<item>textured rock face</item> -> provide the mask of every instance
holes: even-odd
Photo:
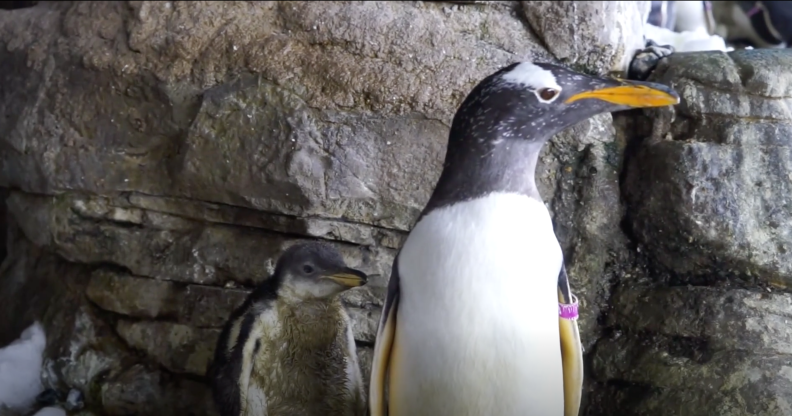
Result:
[[[6,206],[5,201],[8,195],[8,189],[4,188],[0,188],[0,262],[6,258],[7,252],[7,244],[6,237],[8,234],[7,219],[7,210]]]
[[[792,56],[785,51],[764,50],[760,52],[735,52],[731,54],[677,55],[654,75],[674,85],[686,101],[678,107],[677,117],[669,127],[672,140],[662,140],[644,145],[631,168],[627,196],[633,207],[633,225],[637,236],[664,265],[683,275],[715,279],[738,276],[751,281],[787,287],[792,283],[792,206],[792,159],[790,135],[792,124],[788,100],[792,97],[792,76],[781,70],[792,62]]]
[[[535,26],[541,40],[530,29],[542,19],[518,2],[469,2],[463,5],[429,2],[41,2],[36,7],[0,12],[0,186],[13,189],[8,199],[11,245],[0,279],[0,315],[15,318],[0,321],[0,345],[11,340],[33,319],[41,319],[48,331],[47,384],[83,390],[89,407],[100,414],[213,415],[203,377],[221,325],[254,284],[267,276],[282,249],[307,237],[328,240],[338,247],[351,264],[373,275],[370,284],[343,295],[355,328],[364,375],[367,380],[375,331],[393,256],[428,198],[440,170],[448,130],[455,108],[475,83],[499,67],[520,59],[555,61],[542,45],[564,60],[594,72],[607,69],[626,56],[629,25],[601,39],[604,50],[565,50],[569,37],[556,37],[550,26]],[[631,267],[621,231],[618,175],[624,143],[617,138],[609,115],[602,115],[559,135],[543,152],[538,170],[540,190],[553,214],[572,283],[583,305],[580,323],[585,347],[590,348],[598,337],[597,317],[607,301],[613,279]],[[599,13],[597,7],[583,6],[573,18],[597,25],[587,14],[638,18],[628,1]]]
[[[562,62],[600,73],[611,71],[626,73],[629,63],[636,51],[644,47],[644,32],[643,25],[651,8],[651,2],[638,1],[634,2],[624,1],[605,2],[597,1],[522,1],[523,11],[532,29],[542,37],[550,53]]]
[[[353,319],[364,376],[368,378],[376,326],[393,256],[429,195],[441,167],[448,127],[456,106],[477,80],[514,59],[560,60],[589,71],[602,72],[617,68],[641,33],[632,24],[645,5],[628,2],[320,2],[100,2],[42,3],[35,7],[0,12],[0,185],[8,190],[8,256],[0,270],[0,317],[0,346],[12,340],[34,319],[42,320],[48,333],[45,383],[83,390],[90,410],[103,415],[215,415],[203,378],[220,329],[231,310],[268,274],[282,249],[303,239],[323,239],[338,247],[350,264],[372,274],[371,284],[345,293],[344,302]],[[538,169],[539,187],[552,214],[574,289],[582,301],[580,329],[588,358],[585,416],[792,416],[790,308],[790,162],[790,52],[746,51],[730,53],[678,54],[662,62],[653,78],[676,88],[684,100],[676,109],[633,113],[593,118],[556,137],[543,151]]]
[[[603,387],[590,410],[590,414],[657,415],[693,416],[704,415],[743,416],[792,415],[792,404],[788,393],[792,383],[791,297],[787,290],[792,275],[789,248],[792,243],[792,227],[789,196],[792,179],[790,155],[792,121],[788,103],[792,92],[788,70],[792,57],[788,51],[759,50],[724,53],[677,54],[664,61],[652,77],[675,87],[683,98],[672,119],[668,110],[656,112],[652,136],[636,144],[627,164],[624,186],[629,223],[640,250],[646,254],[657,273],[647,273],[644,279],[625,279],[613,298],[608,318],[609,334],[598,343],[592,356],[591,376]]]
[[[788,392],[792,385],[792,368],[790,364],[790,296],[786,294],[771,294],[739,289],[723,290],[712,288],[673,287],[648,291],[628,291],[617,296],[613,307],[620,313],[612,318],[624,328],[598,343],[592,366],[595,377],[610,380],[611,384],[600,392],[604,410],[593,414],[608,414],[618,408],[618,414],[695,416],[702,415],[792,415]]]

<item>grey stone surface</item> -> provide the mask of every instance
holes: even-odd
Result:
[[[214,416],[217,414],[211,401],[211,393],[206,385],[189,379],[175,377],[142,364],[134,364],[125,370],[119,377],[101,384],[98,401],[102,404],[102,414],[113,415],[145,414],[150,415],[160,414]]]
[[[131,347],[143,351],[174,373],[188,373],[203,376],[211,359],[220,331],[219,329],[205,329],[168,322],[149,321],[131,322],[127,320],[120,320],[116,326],[116,330],[120,337]]]
[[[3,59],[8,80],[22,87],[14,92],[14,114],[25,115],[0,122],[10,149],[4,159],[3,181],[29,192],[49,193],[58,188],[98,192],[136,191],[153,195],[172,195],[299,215],[338,218],[406,230],[419,210],[439,172],[447,126],[459,100],[475,82],[496,67],[519,57],[547,58],[508,4],[480,9],[464,8],[447,15],[438,4],[326,2],[318,6],[302,2],[241,3],[194,5],[182,3],[138,2],[127,8],[120,3],[78,3],[73,7],[41,6],[49,9],[16,11],[2,30],[8,34],[7,51],[32,66],[36,75],[14,70],[15,59]],[[31,53],[61,35],[47,30],[61,19],[67,37],[62,40],[83,65],[61,69],[56,56]],[[97,122],[73,124],[69,121],[94,113]],[[122,33],[129,40],[120,46],[106,40]],[[26,138],[38,135],[54,138],[45,145]],[[88,20],[103,28],[99,33],[84,29]],[[36,97],[44,93],[52,104],[42,106]],[[218,37],[213,34],[222,22],[229,22]],[[33,28],[22,24],[27,15]]]
[[[792,281],[792,191],[792,119],[789,108],[791,76],[783,69],[792,64],[792,56],[786,51],[762,50],[725,53],[677,54],[668,59],[654,75],[659,80],[675,87],[683,98],[672,123],[657,127],[671,136],[646,141],[631,162],[626,184],[626,196],[631,209],[632,225],[637,237],[662,264],[689,279],[709,280],[739,277],[746,281],[788,287]]]
[[[437,2],[80,2],[51,4],[0,13],[0,170],[0,186],[10,188],[8,257],[0,270],[0,317],[0,346],[10,341],[35,318],[43,321],[48,334],[46,383],[64,389],[77,388],[86,393],[86,412],[105,415],[152,414],[164,415],[214,414],[202,374],[224,319],[256,283],[267,277],[280,251],[299,240],[323,238],[338,248],[350,264],[372,274],[371,284],[345,293],[344,302],[353,319],[364,378],[368,379],[376,327],[393,257],[429,195],[441,165],[450,121],[458,103],[478,80],[500,66],[524,58],[556,62],[555,57],[586,71],[603,72],[619,67],[641,34],[634,24],[644,2],[500,2],[453,4]],[[789,137],[790,55],[783,52],[680,53],[662,61],[653,77],[678,89],[684,101],[674,110],[650,111],[593,118],[557,135],[542,153],[537,171],[538,187],[552,214],[573,288],[581,301],[580,330],[588,358],[585,415],[698,416],[792,415],[788,405],[790,337],[786,327],[790,275]]]
[[[9,192],[8,189],[0,187],[0,262],[5,259],[7,252],[7,248],[6,246],[7,242],[5,236],[8,235],[8,229],[6,220],[7,214],[7,210],[5,202]]]
[[[275,262],[281,251],[290,245],[305,238],[246,226],[234,226],[203,221],[188,220],[182,217],[128,207],[124,199],[96,198],[78,194],[69,194],[50,197],[16,192],[8,198],[8,207],[12,214],[22,218],[20,225],[25,234],[40,246],[52,249],[69,261],[90,264],[106,264],[126,269],[133,275],[165,281],[203,285],[230,285],[253,284],[263,280],[273,271]],[[345,256],[349,264],[375,276],[371,283],[360,290],[371,291],[383,290],[395,250],[386,247],[354,245],[330,240]]]
[[[176,283],[132,276],[103,269],[99,269],[93,273],[86,291],[87,297],[102,309],[135,318],[161,319],[172,320],[198,327],[222,327],[233,310],[242,304],[249,291],[245,290],[196,285],[181,285]]]
[[[792,52],[759,50],[734,52],[678,53],[662,61],[651,78],[672,86],[682,95],[682,103],[672,110],[648,111],[633,122],[642,124],[646,138],[633,142],[622,184],[627,205],[627,223],[640,256],[651,266],[640,276],[624,277],[613,297],[605,325],[610,329],[593,349],[589,374],[597,389],[588,409],[588,415],[683,416],[716,415],[729,416],[792,415],[792,404],[788,392],[792,384],[792,307],[792,298],[788,291],[792,276],[788,247],[792,244],[792,227],[789,195],[792,178],[790,155],[789,68]]]
[[[87,410],[100,414],[183,414],[183,403],[200,403],[207,392],[200,380],[212,336],[253,285],[268,276],[279,253],[290,244],[309,238],[325,239],[339,248],[350,264],[372,274],[370,285],[347,292],[343,299],[353,320],[364,374],[369,374],[372,345],[393,257],[429,195],[440,170],[450,121],[457,106],[475,83],[500,66],[526,58],[554,63],[542,44],[555,42],[547,31],[536,39],[518,2],[469,2],[459,5],[431,2],[267,2],[233,3],[135,2],[75,2],[0,12],[0,115],[0,186],[12,189],[7,206],[19,248],[8,260],[0,287],[1,310],[18,315],[21,322],[0,323],[0,342],[16,335],[23,323],[43,314],[54,337],[48,352],[54,384],[85,388]],[[561,134],[542,154],[538,175],[540,190],[555,218],[573,285],[582,303],[580,327],[587,348],[597,340],[597,316],[606,303],[611,282],[621,269],[615,259],[624,257],[623,240],[617,229],[620,218],[618,172],[621,156],[609,115],[602,115]],[[72,334],[77,309],[100,331],[83,336]],[[27,300],[35,292],[35,301],[59,298],[60,314]],[[585,65],[614,60],[610,52],[600,60],[587,53]],[[95,345],[76,356],[71,345]],[[58,294],[68,286],[68,298]]]
[[[602,381],[616,380],[632,386],[632,390],[604,389],[597,405],[607,410],[597,414],[608,414],[616,409],[623,409],[618,414],[692,416],[710,414],[725,415],[792,415],[788,393],[792,383],[792,335],[789,330],[789,322],[792,318],[792,299],[789,295],[747,290],[706,287],[672,287],[651,289],[628,289],[615,296],[613,322],[617,322],[619,329],[598,343],[592,362],[592,376]]]
[[[550,53],[563,62],[574,65],[595,73],[616,72],[626,73],[630,62],[637,51],[644,48],[644,31],[643,26],[651,7],[651,1],[615,1],[611,2],[591,1],[522,1],[522,9],[533,31],[542,38]]]
[[[623,326],[638,331],[646,331],[663,335],[705,340],[709,350],[738,351],[783,355],[792,355],[792,334],[787,330],[792,316],[792,298],[785,293],[709,287],[685,287],[658,288],[649,291],[638,289],[627,290],[614,296],[613,303],[615,312],[611,319]],[[678,310],[686,313],[672,314],[667,312]]]

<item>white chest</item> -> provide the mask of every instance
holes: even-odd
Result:
[[[391,374],[393,386],[391,403],[401,403],[393,415],[476,415],[497,414],[503,416],[532,414],[554,416],[563,414],[563,393],[558,318],[557,279],[563,259],[548,212],[540,201],[516,194],[494,194],[480,199],[454,205],[432,213],[417,224],[402,249],[399,260],[400,288],[395,359],[398,364]],[[413,408],[410,403],[422,403]]]

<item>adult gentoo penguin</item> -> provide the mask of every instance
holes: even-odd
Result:
[[[533,178],[541,146],[560,130],[600,113],[677,104],[680,96],[664,85],[591,77],[556,65],[524,62],[509,65],[483,79],[463,101],[452,122],[443,170],[428,203],[394,260],[386,299],[376,339],[369,397],[371,416],[571,416],[578,414],[583,378],[581,346],[575,319],[577,306],[568,284],[562,253],[548,212],[542,201]]]
[[[368,278],[363,272],[347,267],[341,255],[333,248],[317,242],[292,245],[279,258],[274,273],[250,294],[242,305],[232,313],[219,338],[213,362],[208,372],[214,399],[221,416],[362,416],[366,414],[366,398],[357,357],[351,322],[337,295],[350,288],[365,284]]]

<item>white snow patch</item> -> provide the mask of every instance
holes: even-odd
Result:
[[[676,21],[674,30],[677,32],[692,31],[702,30],[706,31],[706,19],[705,10],[701,1],[677,1],[675,4],[675,17]]]
[[[20,338],[0,350],[0,407],[5,406],[12,410],[28,410],[33,404],[36,397],[43,389],[40,377],[42,365],[43,353],[46,343],[46,337],[43,329],[39,322],[35,322],[23,332]]]
[[[63,409],[55,407],[45,407],[47,408],[43,408],[33,415],[34,416],[66,416],[67,414]]]
[[[693,31],[675,32],[669,29],[659,27],[649,24],[645,24],[645,37],[654,41],[659,45],[670,45],[674,47],[676,52],[714,51],[715,50],[727,52],[734,49],[730,47],[726,47],[725,41],[721,36],[715,35],[709,35],[705,29],[700,27]]]

